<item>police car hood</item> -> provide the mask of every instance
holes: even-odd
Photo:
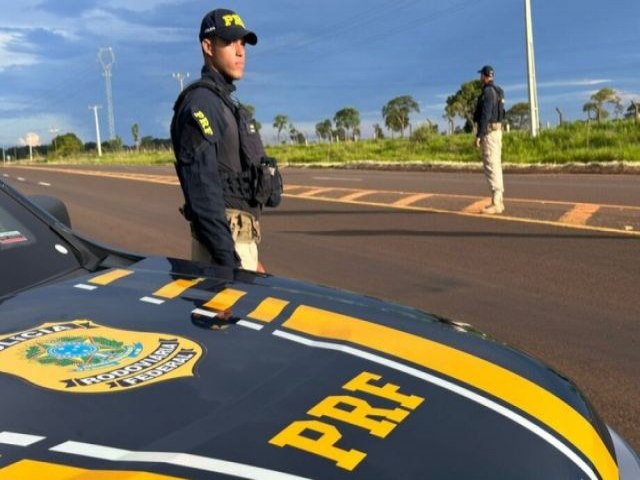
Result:
[[[465,326],[380,300],[270,276],[237,272],[234,278],[223,279],[217,272],[183,261],[151,257],[125,269],[112,269],[69,279],[21,293],[0,303],[0,388],[2,392],[1,469],[26,478],[72,478],[106,470],[118,479],[139,471],[142,478],[368,479],[435,478],[618,478],[609,434],[574,384],[540,362]]]

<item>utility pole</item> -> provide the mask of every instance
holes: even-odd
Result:
[[[184,89],[184,80],[190,76],[189,72],[188,71],[185,75],[179,72],[175,73],[172,73],[172,77],[177,80],[180,86],[180,91],[181,93]]]
[[[527,60],[528,82],[530,117],[530,132],[533,137],[537,137],[539,132],[539,116],[536,79],[534,47],[532,27],[531,0],[525,0],[525,20],[526,40]]]
[[[115,125],[113,107],[112,85],[111,81],[112,75],[112,67],[115,62],[115,57],[111,47],[106,47],[104,48],[100,48],[98,52],[98,58],[102,66],[106,84],[107,105],[108,113],[108,122],[110,138],[111,140],[115,140]]]
[[[98,105],[93,105],[95,106],[89,106],[89,110],[93,110],[94,114],[96,133],[96,139],[98,155],[100,158],[102,155],[101,142],[99,124],[98,115],[97,110],[102,107]]]
[[[56,144],[55,140],[57,135],[56,135],[59,131],[59,129],[54,127],[50,127],[48,131],[52,134],[52,144],[54,152],[56,151]]]

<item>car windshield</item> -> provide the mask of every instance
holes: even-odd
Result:
[[[20,290],[43,282],[78,269],[80,266],[71,247],[51,229],[49,225],[18,202],[2,189],[0,189],[0,298]]]

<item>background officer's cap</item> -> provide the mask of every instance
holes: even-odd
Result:
[[[494,75],[494,71],[493,67],[489,65],[486,65],[484,66],[477,72],[482,74],[485,76],[489,77],[493,77]]]
[[[255,33],[246,29],[243,21],[235,12],[225,9],[216,9],[206,14],[203,19],[201,24],[199,36],[200,41],[206,38],[218,37],[231,42],[242,38],[251,45],[256,45],[258,39]]]

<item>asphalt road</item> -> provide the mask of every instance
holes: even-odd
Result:
[[[305,186],[306,190],[291,190],[280,208],[264,214],[262,259],[269,272],[382,297],[472,325],[539,358],[573,379],[585,392],[607,421],[640,452],[640,237],[632,232],[564,227],[546,222],[560,202],[608,206],[607,215],[615,208],[632,212],[640,206],[640,176],[604,175],[506,175],[507,199],[531,200],[531,218],[498,220],[464,212],[463,206],[447,212],[398,199],[390,195],[387,206],[379,191],[405,192],[409,197],[421,192],[465,197],[486,196],[486,186],[481,174],[316,170],[285,170],[285,183]],[[75,228],[93,238],[134,251],[181,257],[189,257],[189,238],[185,224],[177,210],[182,198],[169,167],[139,169],[112,166],[103,170],[147,175],[127,179],[17,168],[0,169],[0,175],[24,192],[54,195],[67,202]],[[377,202],[365,201],[365,192],[378,191]]]

